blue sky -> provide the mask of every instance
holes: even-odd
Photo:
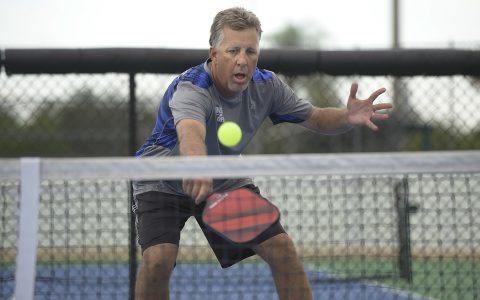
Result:
[[[57,47],[78,48],[101,47],[157,47],[180,48],[208,48],[209,27],[214,16],[219,10],[233,6],[242,6],[255,12],[261,19],[265,35],[276,32],[289,23],[304,27],[310,35],[319,36],[323,47],[332,49],[389,48],[392,40],[391,17],[391,0],[316,0],[275,1],[271,0],[211,0],[207,1],[187,0],[176,1],[142,0],[129,1],[113,0],[0,0],[0,47],[5,48]],[[480,48],[480,0],[401,0],[401,43],[403,47],[439,48],[437,47]]]

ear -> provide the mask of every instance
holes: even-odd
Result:
[[[210,47],[209,50],[209,58],[213,61],[211,62],[215,62],[216,64],[217,49],[216,51],[215,47]]]

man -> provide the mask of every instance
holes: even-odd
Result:
[[[311,103],[300,98],[272,72],[258,69],[257,64],[260,52],[259,43],[262,32],[260,22],[253,13],[241,8],[232,8],[219,12],[216,16],[211,27],[209,58],[205,63],[188,70],[175,79],[167,90],[161,102],[155,126],[151,135],[137,153],[137,156],[171,156],[238,155],[244,149],[264,120],[269,116],[274,123],[292,122],[320,133],[330,134],[344,132],[356,125],[365,125],[374,130],[378,129],[371,119],[385,119],[388,115],[376,113],[377,110],[391,108],[390,104],[373,104],[374,100],[386,90],[380,88],[366,100],[356,99],[357,85],[352,84],[346,109],[314,107]],[[189,216],[195,216],[222,267],[228,267],[256,253],[269,265],[280,299],[313,299],[309,283],[292,241],[278,221],[250,244],[243,246],[234,245],[205,228],[200,216],[205,203],[205,198],[214,191],[223,191],[245,186],[259,192],[249,179],[214,181],[210,178],[197,179],[184,179],[180,182],[170,181],[138,182],[134,183],[135,205],[134,209],[137,219],[137,228],[143,256],[136,284],[136,299],[169,299],[169,279],[174,267],[179,247],[180,232]],[[233,148],[224,147],[217,141],[217,129],[225,120],[239,123],[244,134],[241,143]]]

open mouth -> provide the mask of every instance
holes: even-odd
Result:
[[[236,81],[243,82],[245,81],[247,77],[245,73],[236,73],[235,72],[234,77],[236,80]]]

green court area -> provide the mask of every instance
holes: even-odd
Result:
[[[398,289],[429,297],[434,299],[451,300],[455,300],[480,299],[480,261],[476,260],[474,261],[462,259],[413,258],[411,267],[412,269],[412,280],[403,279],[395,272],[396,261],[392,260],[377,260],[371,259],[367,260],[351,259],[317,262],[308,261],[307,265],[311,266],[337,274],[338,278],[342,278],[348,280],[355,278],[355,280],[364,280],[362,277],[366,280]]]

